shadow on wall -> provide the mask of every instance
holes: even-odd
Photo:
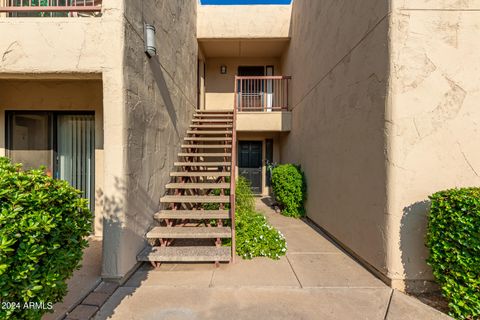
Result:
[[[120,218],[126,210],[126,205],[124,200],[114,195],[110,196],[105,195],[101,189],[97,189],[97,205],[103,206],[104,210],[103,226],[104,232],[109,234],[108,241],[105,243],[106,237],[103,238],[103,251],[102,274],[109,278],[123,275],[116,273],[121,271],[122,266],[116,265],[121,259],[124,263],[123,267],[130,262],[133,268],[135,264],[137,255],[143,248],[146,244],[145,234],[153,219],[153,214],[143,214],[127,215],[124,220]],[[143,208],[148,207],[153,212],[159,207],[148,195],[146,191],[138,187],[136,188],[135,197],[137,203],[143,203]],[[121,179],[117,177],[114,185],[116,193],[121,194],[127,194],[126,184]],[[120,259],[119,255],[130,255]],[[108,265],[105,263],[112,263],[115,265]]]
[[[428,249],[425,245],[427,222],[427,218],[430,205],[430,201],[424,200],[403,208],[403,215],[401,220],[400,239],[401,258],[406,280],[405,286],[405,291],[411,293],[416,293],[430,291],[439,289],[434,283],[430,268],[425,261],[428,257]]]
[[[115,196],[109,197],[106,196],[101,188],[97,188],[95,200],[96,200],[96,206],[102,207],[104,211],[104,219],[110,218],[114,218],[118,217],[119,213],[124,210],[124,202],[121,200],[117,200]],[[118,177],[115,177],[115,190],[122,192],[126,191],[126,188],[123,186]]]
[[[178,138],[180,136],[177,125],[178,125],[178,121],[177,116],[175,110],[174,104],[170,95],[170,91],[165,80],[164,72],[160,62],[158,56],[156,56],[150,59],[149,58],[149,63],[152,74],[158,89],[160,93],[169,116]]]

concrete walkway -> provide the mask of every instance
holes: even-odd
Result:
[[[84,252],[82,263],[82,267],[74,272],[72,277],[67,282],[68,288],[68,292],[63,301],[53,305],[54,313],[46,313],[42,318],[44,320],[59,320],[64,318],[65,313],[72,309],[84,299],[86,295],[96,287],[101,281],[102,240],[98,238],[92,237],[89,240],[89,247]]]
[[[353,260],[321,234],[302,221],[284,217],[275,213],[258,198],[256,207],[265,213],[271,223],[286,236],[288,247],[287,256],[277,261],[260,258],[249,260],[238,259],[236,264],[223,264],[216,270],[212,264],[163,264],[159,270],[154,270],[148,265],[143,266],[122,286],[117,290],[96,315],[96,319],[222,319],[377,319],[381,320],[410,319],[450,319],[447,316],[413,298],[391,289]]]

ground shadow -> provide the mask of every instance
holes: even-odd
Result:
[[[262,197],[261,200],[263,203],[269,207],[272,207],[277,204],[276,200],[272,197]]]

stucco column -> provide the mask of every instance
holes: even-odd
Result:
[[[105,62],[102,74],[103,78],[104,144],[104,190],[97,190],[97,198],[101,198],[104,213],[103,222],[103,248],[102,277],[112,279],[121,279],[134,265],[123,255],[125,244],[124,229],[126,217],[126,141],[125,116],[126,104],[123,72],[125,39],[124,34],[123,7],[117,10],[105,10],[103,20],[105,30],[112,30],[110,34],[104,32],[103,41],[109,44],[104,46],[104,51]],[[106,0],[104,5],[108,6],[110,1]]]

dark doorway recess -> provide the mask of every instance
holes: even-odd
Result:
[[[238,160],[239,174],[249,180],[252,188],[252,192],[258,194],[262,193],[262,141],[240,141],[239,144]]]

